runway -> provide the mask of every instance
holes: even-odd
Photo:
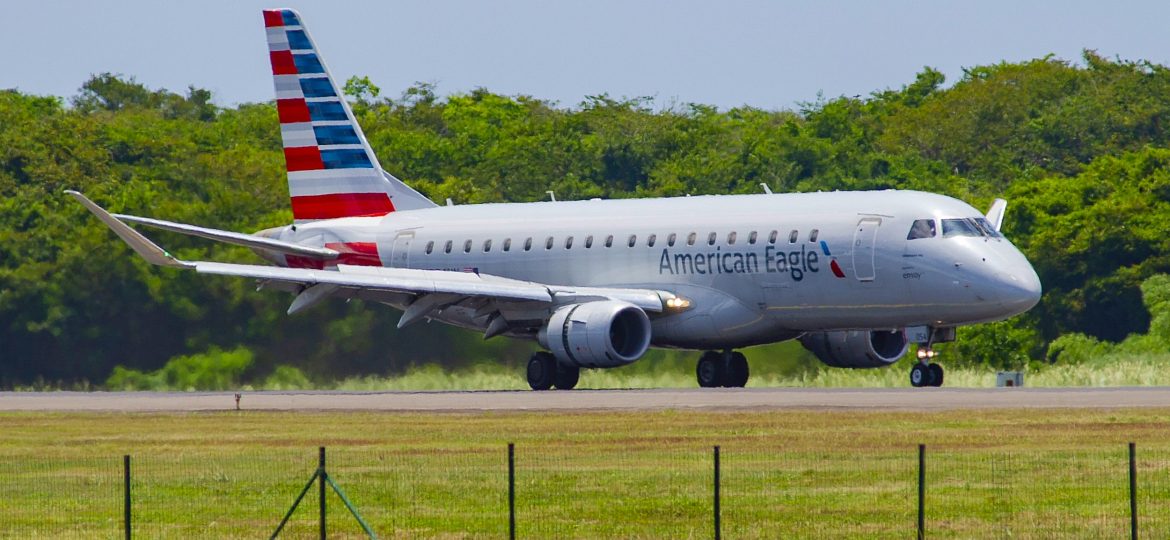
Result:
[[[799,388],[723,389],[579,390],[570,391],[324,392],[241,392],[240,409],[278,411],[386,411],[409,412],[664,410],[806,409],[843,410],[929,410],[1040,408],[1170,408],[1170,387],[1129,387],[1125,388],[1006,388],[984,389],[941,388],[871,389],[807,389]],[[0,392],[0,411],[183,412],[236,410],[235,392]]]

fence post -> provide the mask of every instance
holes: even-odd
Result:
[[[124,524],[125,540],[131,540],[132,535],[131,508],[131,459],[130,455],[123,455],[124,503]]]
[[[918,504],[917,527],[917,536],[918,540],[924,540],[925,536],[925,444],[918,444]]]
[[[1129,466],[1129,487],[1131,520],[1131,540],[1137,540],[1138,536],[1137,497],[1136,469],[1135,442],[1128,442]]]
[[[714,488],[713,492],[714,500],[714,536],[715,540],[721,540],[721,522],[720,499],[720,445],[714,445]]]
[[[510,540],[515,540],[516,534],[515,507],[515,476],[514,453],[514,443],[508,443],[508,494],[509,516],[509,536]]]
[[[326,540],[327,535],[326,530],[326,448],[323,446],[319,448],[319,470],[318,474],[319,484],[319,522],[320,540]]]

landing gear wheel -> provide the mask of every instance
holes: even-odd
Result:
[[[696,370],[697,379],[700,387],[707,388],[711,388],[721,386],[724,376],[723,362],[720,354],[713,351],[706,351],[701,356],[698,362]]]
[[[571,366],[564,364],[556,363],[556,371],[553,385],[556,389],[563,390],[571,390],[576,386],[579,380],[580,368],[576,366]]]
[[[931,374],[927,365],[920,363],[915,363],[912,367],[910,373],[910,382],[913,387],[921,387],[930,385]]]
[[[557,362],[554,356],[550,352],[541,351],[535,353],[531,356],[527,366],[527,380],[530,386],[534,390],[547,390],[552,387],[556,374],[556,366]]]
[[[927,367],[930,377],[930,386],[941,387],[943,383],[944,375],[944,370],[941,365],[934,363],[930,363]]]
[[[730,387],[745,387],[750,374],[748,363],[746,358],[741,352],[732,352],[729,356],[726,374],[725,386]]]

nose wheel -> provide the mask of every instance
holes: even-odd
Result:
[[[913,387],[924,387],[928,386],[941,387],[944,379],[944,370],[941,365],[930,361],[938,355],[930,346],[922,346],[917,353],[918,360],[916,364],[912,366],[910,374],[910,382]]]

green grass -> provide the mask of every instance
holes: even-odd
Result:
[[[432,414],[227,412],[180,414],[0,413],[0,457],[8,473],[0,486],[0,537],[114,537],[120,535],[121,454],[133,454],[136,533],[145,538],[260,537],[268,535],[314,470],[317,445],[329,446],[330,473],[383,538],[499,538],[506,535],[506,442],[516,442],[518,526],[521,538],[711,538],[711,445],[722,445],[724,532],[728,538],[904,538],[913,535],[918,442],[928,444],[928,528],[932,537],[969,538],[1121,537],[1127,534],[1126,441],[1138,442],[1142,527],[1148,537],[1170,536],[1170,410],[887,412],[797,411],[719,412],[678,410],[657,412]],[[288,539],[313,536],[315,488],[290,524]],[[334,498],[329,509],[331,530],[340,537],[359,537],[360,530]]]
[[[1106,362],[1045,365],[1025,370],[1025,385],[1034,387],[1105,386],[1170,386],[1170,353],[1119,357]],[[434,365],[416,367],[399,376],[350,378],[316,387],[360,391],[527,389],[522,368],[491,364],[483,364],[462,370],[448,371]],[[909,370],[912,360],[905,359],[887,368],[867,369],[842,369],[813,365],[799,370],[786,365],[774,365],[766,349],[749,356],[752,374],[748,387],[781,387],[900,388],[909,386]],[[630,366],[614,369],[582,370],[579,388],[691,388],[696,386],[694,370],[695,354],[670,353],[640,361]],[[946,370],[946,387],[995,387],[997,369],[984,366],[948,366]]]

